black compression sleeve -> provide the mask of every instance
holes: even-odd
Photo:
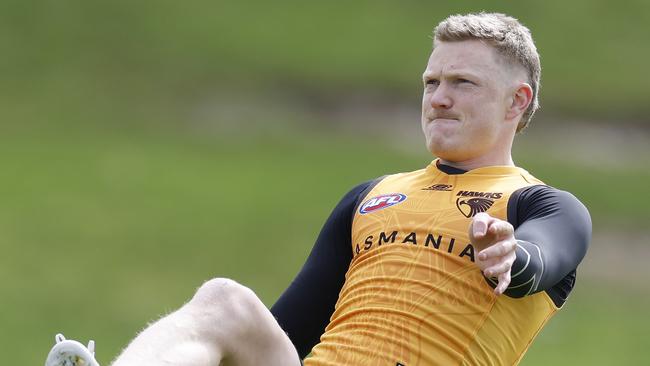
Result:
[[[518,243],[516,252],[517,258],[511,270],[512,280],[505,294],[512,297],[519,297],[546,290],[557,306],[561,306],[571,290],[575,277],[575,270],[585,254],[591,237],[591,220],[587,209],[570,193],[547,186],[538,185],[523,188],[514,192],[508,203],[508,221],[515,227],[515,237]]]
[[[324,225],[306,262],[297,276],[272,307],[271,311],[296,348],[301,358],[305,357],[319,340],[333,312],[340,291],[344,283],[346,273],[352,258],[351,231],[351,226],[355,208],[362,197],[372,185],[373,180],[359,185],[346,194],[333,211]]]

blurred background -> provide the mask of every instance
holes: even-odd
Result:
[[[105,366],[145,324],[182,305],[205,279],[228,276],[252,288],[270,306],[299,270],[329,212],[347,190],[362,181],[390,173],[418,169],[431,162],[420,132],[421,75],[430,51],[432,28],[449,14],[483,10],[507,12],[530,27],[542,57],[541,108],[529,129],[516,140],[515,161],[549,184],[571,191],[591,209],[594,225],[593,245],[579,270],[577,286],[563,310],[544,329],[523,360],[522,365],[637,365],[650,363],[647,332],[650,303],[648,229],[650,132],[647,61],[650,57],[650,3],[643,1],[599,1],[491,2],[374,1],[320,2],[293,1],[0,1],[0,345],[6,365],[42,364],[57,332],[78,340],[96,339],[98,360]]]

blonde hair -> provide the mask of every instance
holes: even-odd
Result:
[[[529,29],[523,25],[515,18],[499,13],[486,13],[482,12],[477,14],[457,15],[450,16],[441,22],[434,30],[434,49],[438,42],[450,42],[476,39],[485,41],[492,46],[510,63],[523,66],[527,73],[528,80],[533,91],[533,99],[523,115],[517,127],[517,133],[527,127],[534,113],[539,107],[538,96],[540,85],[541,68],[539,56]]]

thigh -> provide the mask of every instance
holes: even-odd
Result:
[[[149,325],[135,337],[111,365],[116,366],[157,366],[164,365],[187,366],[219,366],[223,357],[223,352],[219,344],[210,342],[206,339],[194,336],[194,332],[198,329],[196,320],[184,307]]]
[[[116,361],[113,366],[157,366],[161,365],[188,366],[250,366],[256,365],[300,366],[299,357],[291,341],[278,324],[274,317],[253,291],[231,280],[223,279],[213,279],[203,284],[192,299],[181,308],[149,326],[135,338]]]

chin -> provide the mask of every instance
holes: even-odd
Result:
[[[454,149],[449,143],[448,140],[437,138],[431,137],[433,138],[427,139],[426,144],[428,149],[434,156],[446,159],[445,156],[449,156]]]
[[[450,146],[445,144],[428,144],[428,150],[436,157],[449,162],[457,162],[464,161],[467,157],[467,152],[454,146]]]

